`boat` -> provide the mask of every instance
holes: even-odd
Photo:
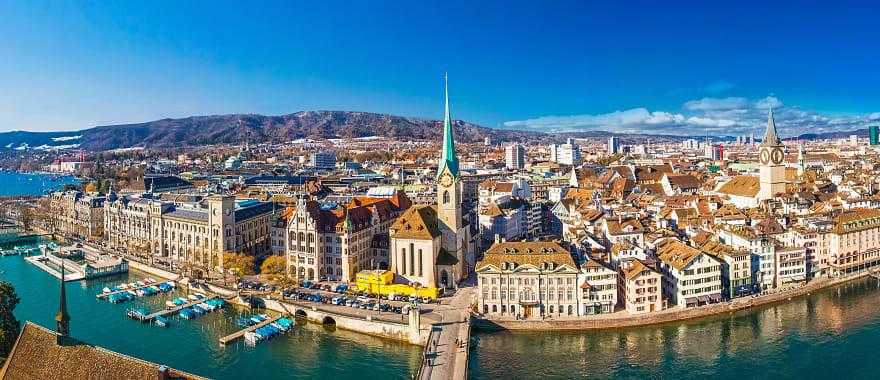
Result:
[[[170,324],[170,320],[162,316],[157,316],[154,320],[154,324],[157,326],[162,327],[166,327]]]
[[[130,318],[138,320],[144,320],[148,314],[149,312],[148,310],[142,307],[138,308],[134,308],[127,311],[127,316]]]
[[[107,294],[107,293],[111,293],[112,291],[109,287],[105,287],[102,289],[102,293]]]
[[[196,316],[192,310],[188,308],[186,308],[179,311],[179,315],[181,318],[188,319],[186,320],[192,319]]]
[[[167,309],[172,309],[179,305],[176,305],[173,301],[169,300],[170,301],[166,301],[165,304]]]

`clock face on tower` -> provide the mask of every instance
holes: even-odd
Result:
[[[440,180],[440,184],[445,187],[448,187],[452,185],[453,179],[451,175],[447,172],[446,172],[441,176]]]
[[[770,151],[767,149],[761,149],[760,154],[760,163],[763,164],[768,164],[770,160]]]
[[[777,165],[782,164],[782,163],[784,159],[784,153],[781,148],[774,148],[770,154],[771,161],[772,163]]]

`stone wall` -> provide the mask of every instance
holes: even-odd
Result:
[[[313,305],[298,305],[264,298],[265,307],[270,310],[286,313],[295,316],[304,316],[309,321],[324,324],[331,320],[337,328],[410,343],[418,345],[426,345],[429,328],[420,328],[418,337],[411,336],[408,324],[374,320],[369,317],[363,318],[339,314],[319,309]]]

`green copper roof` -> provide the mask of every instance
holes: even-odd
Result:
[[[447,166],[451,174],[455,177],[459,177],[459,164],[456,153],[455,148],[452,124],[450,113],[448,90],[448,78],[445,77],[446,82],[445,89],[445,109],[443,126],[444,132],[443,148],[437,172],[438,177]]]

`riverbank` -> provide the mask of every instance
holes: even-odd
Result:
[[[622,312],[570,319],[542,320],[500,320],[475,317],[472,322],[475,328],[488,331],[511,330],[539,330],[543,331],[562,330],[593,330],[635,327],[664,324],[711,317],[724,314],[731,314],[751,309],[785,302],[808,295],[812,292],[826,288],[836,286],[868,276],[869,272],[864,272],[840,278],[826,278],[814,280],[805,285],[786,291],[751,297],[740,298],[727,302],[686,309],[672,308],[657,312],[638,315],[627,314]]]

